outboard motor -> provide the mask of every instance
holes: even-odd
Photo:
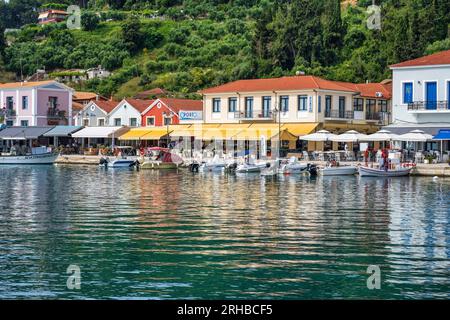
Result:
[[[193,173],[197,173],[199,172],[200,164],[197,162],[192,162],[189,166],[189,171]]]
[[[107,159],[102,157],[99,162],[99,165],[107,167],[106,166],[108,165],[108,161]]]
[[[266,162],[266,168],[270,168],[271,166],[272,165],[268,162],[267,164]]]
[[[313,164],[308,164],[307,169],[307,170],[309,173],[311,177],[316,177],[318,174],[317,165]]]
[[[226,171],[230,173],[232,173],[236,172],[238,166],[239,165],[235,162],[232,163],[227,165],[226,167]]]

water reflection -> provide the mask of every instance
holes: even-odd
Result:
[[[0,223],[0,297],[73,298],[261,298],[411,298],[449,297],[449,248],[450,182],[446,180],[435,181],[426,178],[380,179],[349,177],[323,177],[315,179],[299,176],[262,177],[258,175],[192,174],[186,172],[160,171],[105,170],[94,167],[0,167],[1,188],[0,201],[2,216]],[[79,264],[82,270],[82,290],[78,292],[67,291],[65,270],[69,264]],[[380,265],[382,272],[382,290],[374,292],[366,288],[366,269],[369,264]]]

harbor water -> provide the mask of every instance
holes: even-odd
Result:
[[[191,174],[186,171],[170,172],[101,169],[95,166],[6,166],[0,167],[0,299],[321,299],[407,299],[450,298],[450,180],[419,177],[386,179],[349,177],[319,177],[315,179],[299,176],[261,177],[257,175]],[[79,267],[80,289],[68,286],[68,266]],[[380,289],[368,288],[369,266],[379,268]]]

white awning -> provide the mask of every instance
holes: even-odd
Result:
[[[127,132],[130,129],[127,127],[87,127],[75,133],[71,136],[74,138],[113,138],[111,137],[117,138],[121,135]]]

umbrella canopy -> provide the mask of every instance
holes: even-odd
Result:
[[[303,136],[299,139],[309,141],[323,142],[330,141],[331,138],[336,137],[336,135],[332,134],[328,131],[324,130],[321,130],[315,133]]]
[[[425,142],[433,139],[433,135],[427,134],[423,131],[421,130],[414,130],[410,132],[402,135],[399,135],[396,140],[400,141],[413,142]]]
[[[385,141],[389,141],[398,140],[398,135],[394,134],[387,130],[381,130],[373,134],[369,135],[364,139],[367,141],[380,142]]]
[[[354,130],[350,130],[342,134],[331,138],[330,140],[336,142],[352,142],[365,141],[368,135],[362,134]]]

